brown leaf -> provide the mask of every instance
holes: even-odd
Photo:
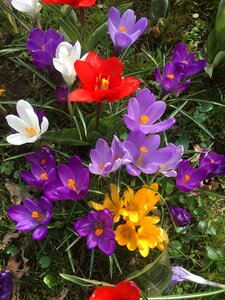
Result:
[[[20,232],[9,232],[5,234],[2,241],[0,241],[0,250],[6,249],[4,248],[10,243],[12,239],[15,239],[19,237],[20,236]]]
[[[70,290],[66,288],[62,288],[64,289],[60,292],[60,294],[55,297],[48,297],[47,300],[61,300],[65,299],[65,298],[67,295],[69,291]]]
[[[9,180],[6,180],[5,187],[6,187],[10,194],[10,199],[13,204],[20,204],[23,200],[24,198],[29,197],[29,198],[32,197],[30,193],[26,189],[22,191],[20,190],[19,185]]]

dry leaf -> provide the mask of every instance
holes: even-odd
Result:
[[[31,197],[32,199],[32,195],[25,189],[24,191],[20,191],[19,185],[9,180],[6,180],[5,187],[6,187],[10,194],[10,199],[13,204],[20,204],[23,200],[23,199],[28,197],[29,198]]]
[[[21,233],[19,232],[9,232],[5,234],[2,241],[0,241],[0,250],[1,250],[5,249],[7,245],[11,242],[12,239],[15,239],[19,237]]]
[[[64,289],[60,292],[60,294],[55,297],[48,297],[47,300],[61,300],[65,299],[65,298],[67,295],[69,291],[70,290],[66,288],[62,288]]]

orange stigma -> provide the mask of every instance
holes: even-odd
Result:
[[[120,32],[124,33],[125,31],[125,27],[124,26],[120,26],[119,29]]]
[[[46,163],[46,159],[44,157],[41,161],[41,165],[45,165]]]
[[[139,125],[141,125],[145,124],[149,121],[149,117],[145,115],[141,115],[139,123]]]
[[[182,62],[187,65],[188,65],[188,61],[187,60],[183,60]]]
[[[76,192],[77,192],[77,189],[75,185],[75,181],[72,179],[68,179],[68,187],[72,189]]]
[[[104,230],[99,228],[95,230],[95,235],[100,236],[102,235],[103,231]]]
[[[184,182],[185,184],[189,182],[190,180],[190,176],[189,175],[185,175],[183,180],[183,184]]]
[[[213,159],[211,159],[211,163],[215,163],[215,160]]]
[[[101,164],[100,167],[101,170],[103,170],[105,166],[103,165],[105,164]]]
[[[45,45],[43,44],[41,48],[43,52],[44,50],[45,52]]]
[[[149,150],[145,147],[144,146],[140,147],[141,154],[139,156],[137,160],[137,162],[139,165],[142,161],[143,157],[143,153],[149,152],[147,151]]]
[[[27,131],[28,135],[35,136],[37,134],[34,128],[31,127],[31,128],[26,127],[25,130]]]
[[[40,215],[38,211],[33,211],[32,214],[32,218],[33,218],[39,221],[43,220],[43,216],[41,214]]]
[[[48,180],[48,177],[46,173],[45,172],[40,174],[40,178],[44,180]]]
[[[174,79],[174,74],[172,73],[170,74],[168,74],[167,78],[172,79]]]

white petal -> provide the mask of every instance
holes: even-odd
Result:
[[[24,100],[19,100],[17,103],[17,111],[20,117],[28,126],[29,127],[34,128],[37,134],[40,133],[40,129],[39,122],[38,118],[29,102],[28,102]]]
[[[21,133],[27,134],[26,129],[24,128],[28,127],[26,123],[20,118],[18,116],[12,115],[7,115],[6,118],[7,121],[9,126],[15,130]]]
[[[61,60],[57,58],[53,58],[53,64],[56,70],[63,74],[66,71],[65,66]]]
[[[43,117],[41,125],[41,134],[45,133],[47,131],[49,124],[48,119],[45,117]]]
[[[70,43],[66,42],[61,42],[58,46],[56,50],[56,55],[55,53],[56,58],[64,58],[66,56],[70,55],[71,52],[73,47],[72,46]]]
[[[80,41],[77,41],[74,46],[71,52],[71,55],[70,55],[72,59],[73,63],[74,62],[79,59],[80,59],[81,51],[81,46],[79,42]]]
[[[87,53],[84,55],[83,56],[80,60],[84,61],[88,55],[89,53],[90,52]]]
[[[29,142],[29,136],[24,134],[18,133],[10,135],[6,137],[6,139],[9,144],[17,145],[21,145]]]

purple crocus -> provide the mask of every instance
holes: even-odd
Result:
[[[195,57],[194,52],[192,52],[188,53],[186,46],[182,43],[180,43],[173,49],[172,61],[175,66],[182,66],[183,74],[184,77],[189,77],[193,75],[198,73],[203,70],[207,63],[205,59],[197,60],[195,60]]]
[[[11,272],[9,270],[5,270],[5,271],[0,272],[0,299],[3,300],[9,300],[13,289],[13,285],[12,276]]]
[[[68,101],[68,97],[69,91],[68,87],[66,88],[59,86],[57,86],[56,89],[56,99],[59,103],[63,105],[67,105]]]
[[[56,49],[59,44],[64,41],[64,36],[59,34],[53,29],[49,29],[45,32],[38,28],[35,28],[31,30],[29,37],[26,43],[26,46],[28,50],[32,57],[34,65],[39,68],[44,68],[48,66],[52,66],[52,61],[55,56]]]
[[[67,164],[59,164],[57,171],[59,179],[55,179],[48,182],[43,186],[45,194],[49,199],[54,201],[57,200],[79,200],[84,198],[88,192],[88,188],[90,179],[90,175],[89,170],[85,168],[79,157],[74,155],[71,158]]]
[[[186,80],[183,84],[182,82],[183,78],[183,69],[181,65],[180,66],[176,66],[171,62],[167,62],[164,67],[163,76],[161,73],[159,68],[157,67],[155,70],[155,75],[156,79],[160,84],[162,88],[165,93],[171,92],[176,93],[182,92],[184,90],[189,86],[190,82],[190,80]]]
[[[159,149],[158,148],[160,144],[160,135],[153,135],[148,138],[145,135],[145,134],[139,131],[132,131],[128,136],[127,140],[123,142],[123,146],[125,153],[126,151],[131,162],[126,165],[126,171],[131,175],[135,176],[139,176],[143,172],[147,174],[152,174],[157,172],[161,164],[166,162],[171,158],[173,153],[169,148],[165,148]]]
[[[115,234],[113,230],[113,217],[108,209],[96,211],[92,210],[85,216],[76,221],[73,226],[75,231],[81,236],[87,236],[87,249],[93,249],[97,246],[106,256],[111,256],[115,250],[116,245],[115,238]]]
[[[184,160],[182,161],[181,161],[178,167],[178,170],[176,180],[176,184],[178,189],[182,192],[188,192],[199,187],[201,182],[205,179],[207,175],[207,171],[203,169],[196,169],[190,165],[190,164],[189,160]]]
[[[171,127],[175,122],[175,118],[170,118],[161,122],[155,123],[164,113],[166,109],[166,105],[164,101],[156,101],[156,97],[151,93],[149,89],[145,88],[138,93],[135,97],[130,99],[128,103],[128,114],[125,114],[123,117],[124,122],[129,129],[133,131],[134,130],[141,131],[146,134],[152,133],[156,133],[164,131]]]
[[[116,158],[117,153],[113,153],[113,151],[108,145],[106,141],[102,139],[98,139],[96,144],[96,148],[91,150],[90,153],[90,157],[92,162],[89,165],[89,169],[91,173],[100,175],[104,176],[108,176],[111,172],[118,170],[121,165],[121,160]],[[119,151],[115,149],[118,145],[114,145],[114,151]],[[114,143],[115,144],[115,140]]]
[[[56,160],[50,147],[44,146],[44,147],[37,149],[36,148],[34,152],[35,153],[26,155],[26,159],[31,163],[37,164],[43,167],[43,168],[56,167]]]
[[[51,201],[46,197],[42,196],[38,202],[32,200],[28,198],[24,199],[23,205],[14,205],[9,208],[7,212],[9,217],[13,220],[17,222],[16,228],[18,231],[25,232],[32,230],[34,230],[32,237],[36,240],[42,240],[46,236],[48,231],[47,228],[48,225],[52,216],[53,208]]]
[[[184,209],[180,208],[180,207],[175,205],[171,205],[170,207],[170,211],[175,224],[179,227],[183,227],[188,225],[190,224],[191,214],[187,211]]]
[[[204,150],[200,156],[199,161],[199,168],[204,169],[207,171],[207,179],[211,178],[215,176],[224,176],[225,174],[225,155],[218,155],[217,153],[213,152],[208,152],[208,149],[204,149]]]
[[[124,49],[128,47],[134,43],[138,38],[146,29],[148,24],[148,20],[144,17],[139,20],[136,23],[136,17],[133,10],[129,9],[121,16],[123,17],[120,16],[120,12],[115,7],[111,7],[108,14],[108,30],[111,38],[116,52],[118,54]]]
[[[175,170],[181,161],[181,157],[182,157],[184,151],[183,146],[179,145],[180,146],[175,146],[175,145],[171,143],[167,145],[167,149],[170,149],[172,153],[173,153],[171,158],[166,162],[160,165],[159,168],[158,172],[159,172],[166,176],[167,177],[176,177],[177,175],[177,174],[176,170]]]

